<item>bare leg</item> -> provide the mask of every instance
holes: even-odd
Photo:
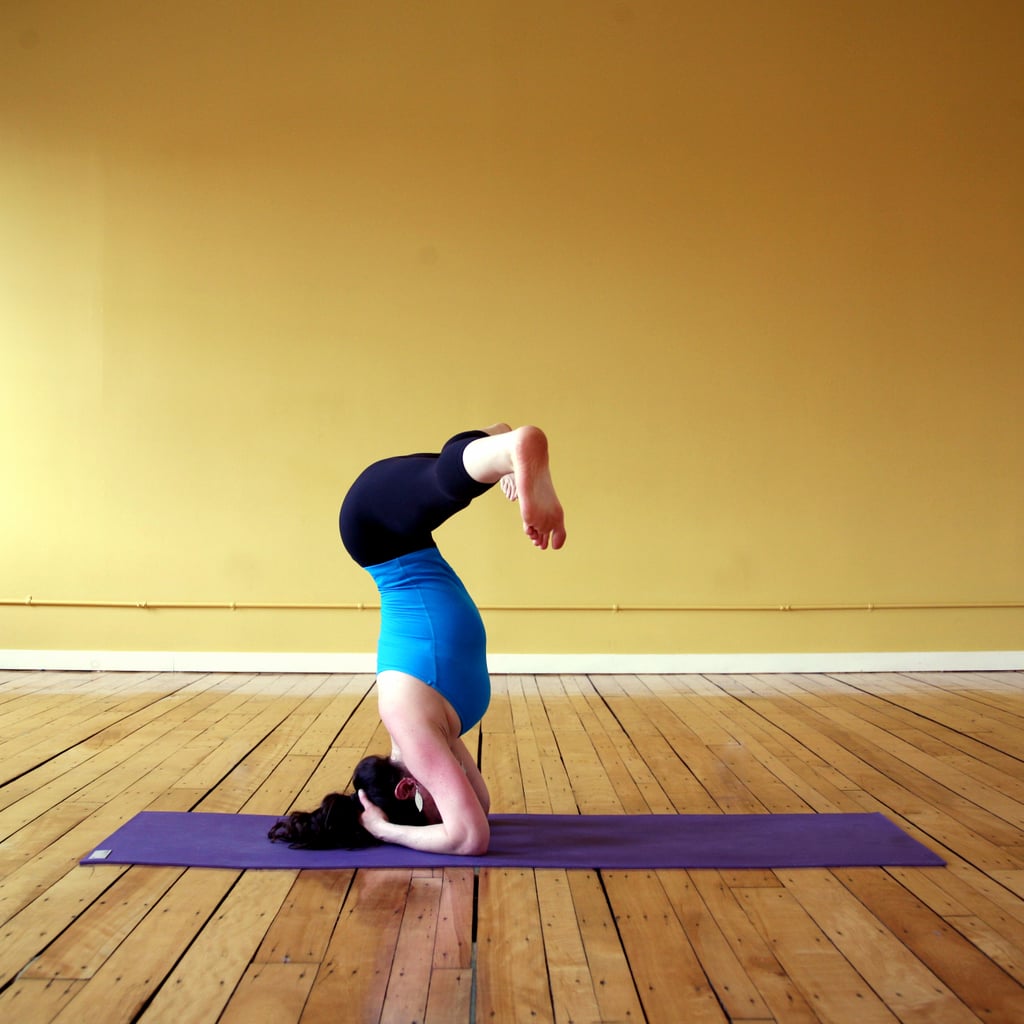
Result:
[[[524,532],[541,549],[562,547],[566,538],[563,510],[555,492],[550,473],[547,440],[542,430],[533,426],[524,426],[511,431],[504,423],[487,429],[489,436],[472,441],[464,450],[463,459],[467,471],[473,479],[483,483],[502,482],[502,489],[508,497],[519,500]]]
[[[511,501],[517,501],[518,495],[514,473],[510,471],[502,476],[498,482],[501,489],[505,496]],[[495,435],[512,432],[512,428],[506,423],[501,422],[484,429],[488,435]]]

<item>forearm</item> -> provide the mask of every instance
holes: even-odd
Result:
[[[486,852],[489,841],[489,827],[485,822],[482,829],[464,830],[451,830],[444,823],[422,826],[398,825],[387,820],[372,823],[372,834],[381,841],[428,853],[448,853],[463,856],[481,855]]]

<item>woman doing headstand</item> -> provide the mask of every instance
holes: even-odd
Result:
[[[560,548],[566,539],[563,513],[551,480],[546,437],[539,428],[498,426],[456,435],[437,453],[401,456],[374,463],[359,476],[347,494],[340,513],[341,536],[348,553],[374,578],[381,596],[381,625],[377,658],[378,711],[393,743],[390,757],[366,757],[359,763],[353,778],[356,794],[329,794],[314,812],[295,812],[272,828],[269,837],[305,847],[360,847],[380,840],[425,851],[475,855],[486,851],[489,840],[487,789],[473,758],[460,738],[484,716],[490,697],[483,622],[462,582],[438,551],[431,532],[500,480],[505,496],[519,501],[524,532],[539,549]]]

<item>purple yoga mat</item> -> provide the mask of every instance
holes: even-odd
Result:
[[[722,868],[897,866],[941,866],[946,862],[880,814],[644,815],[492,815],[490,852],[480,857],[427,854],[388,844],[357,851],[293,850],[283,843],[271,843],[265,835],[277,816],[171,812],[142,812],[125,824],[80,862],[84,865],[121,864],[257,869],[475,866],[549,868]]]

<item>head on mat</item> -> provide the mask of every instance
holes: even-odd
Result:
[[[271,829],[270,838],[308,847],[364,845],[377,840],[424,851],[473,855],[485,852],[489,841],[489,793],[475,761],[460,737],[481,720],[491,699],[484,624],[462,581],[437,549],[431,533],[499,481],[505,497],[518,502],[524,535],[540,550],[561,548],[566,538],[563,512],[551,479],[546,435],[537,427],[499,424],[487,429],[467,431],[449,439],[439,452],[397,456],[372,463],[353,483],[342,504],[339,522],[342,542],[353,559],[371,575],[380,593],[381,617],[377,656],[377,709],[393,743],[390,758],[366,758],[357,769],[353,795],[330,794],[316,811],[294,813]]]
[[[273,840],[287,842],[293,847],[313,849],[359,849],[379,842],[362,825],[363,806],[357,793],[361,791],[384,813],[390,822],[405,826],[423,826],[430,822],[424,810],[432,808],[432,801],[402,767],[388,758],[372,755],[359,762],[354,773],[352,783],[354,793],[329,793],[317,809],[310,812],[296,811],[272,827],[268,836]]]

